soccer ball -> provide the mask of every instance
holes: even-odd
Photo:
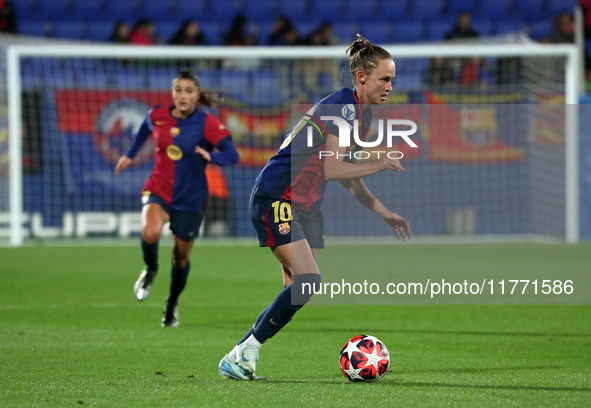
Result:
[[[349,380],[354,381],[376,382],[381,380],[387,372],[390,362],[390,358],[389,353],[386,347],[380,340],[373,336],[367,335],[358,335],[347,341],[341,350],[339,361],[341,370]]]

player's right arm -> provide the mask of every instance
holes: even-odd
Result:
[[[123,170],[130,165],[137,154],[140,148],[150,135],[153,131],[153,125],[151,119],[151,110],[150,112],[142,123],[138,131],[135,135],[132,143],[125,155],[122,156],[118,161],[115,171],[115,177]]]
[[[378,161],[355,164],[342,161],[346,154],[346,146],[339,146],[339,138],[334,135],[330,134],[327,136],[326,151],[334,153],[331,155],[324,156],[324,174],[327,181],[336,180],[350,180],[362,178],[375,173],[387,170],[400,171],[405,170],[400,164],[399,160],[390,158],[386,155],[382,155]]]

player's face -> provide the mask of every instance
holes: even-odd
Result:
[[[360,99],[360,103],[365,104],[385,104],[388,95],[392,90],[392,85],[391,83],[395,76],[396,68],[393,60],[389,59],[385,59],[380,61],[378,65],[369,75],[365,74],[358,78],[358,92]]]
[[[200,91],[193,81],[189,79],[181,79],[183,78],[175,80],[173,84],[172,91],[172,95],[176,110],[182,115],[185,116],[192,114],[196,107],[199,97]]]

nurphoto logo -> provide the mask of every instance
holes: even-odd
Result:
[[[416,123],[410,120],[402,119],[396,119],[378,120],[378,135],[376,139],[372,141],[364,141],[359,136],[359,128],[358,119],[354,119],[352,127],[345,119],[335,116],[320,116],[321,121],[333,121],[338,128],[339,132],[339,147],[351,147],[352,143],[351,134],[352,133],[354,143],[363,148],[373,148],[381,145],[385,137],[387,147],[392,148],[394,137],[400,137],[412,148],[419,148],[409,137],[418,131]],[[366,151],[357,151],[353,152],[349,151],[345,154],[329,151],[319,151],[319,158],[330,156],[345,157],[359,159],[368,159],[373,155]],[[403,153],[399,151],[374,151],[371,152],[379,159],[383,153],[392,159],[402,159]],[[313,146],[313,126],[308,126],[307,133],[307,147]]]

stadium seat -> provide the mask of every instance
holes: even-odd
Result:
[[[162,44],[168,44],[169,42],[179,29],[180,29],[181,25],[178,21],[174,20],[159,20],[156,24],[156,29],[157,33],[161,40]]]
[[[318,19],[311,20],[307,19],[294,20],[295,29],[296,28],[301,38],[305,38],[307,37],[322,24],[322,21]]]
[[[209,2],[209,16],[214,19],[222,21],[227,21],[229,25],[235,16],[243,11],[240,1],[236,0],[221,0],[213,1],[213,0]],[[258,7],[256,3],[248,5],[249,7],[246,6],[247,1],[245,1],[244,9],[250,9],[246,15],[249,16],[252,14],[256,15],[257,10],[264,8],[262,4]],[[267,10],[260,10],[265,14]],[[264,1],[260,2],[264,3]]]
[[[51,75],[47,75],[43,76],[43,82],[45,87],[54,88],[76,88],[76,80],[75,82],[76,73],[75,71],[60,69],[62,70],[54,71]]]
[[[303,0],[277,0],[277,15],[283,15],[288,16],[294,21],[300,20],[308,17],[312,17],[309,12],[308,2]]]
[[[196,70],[200,78],[200,84],[202,88],[207,89],[213,91],[218,91],[220,87],[219,80],[219,70]]]
[[[198,23],[202,32],[206,35],[209,45],[221,45],[223,41],[223,37],[224,33],[221,26],[218,21],[212,20],[202,20],[204,21],[199,20]]]
[[[398,0],[394,1],[390,0],[380,0],[378,4],[377,15],[378,18],[387,19],[396,19],[396,20],[407,17],[410,11],[409,2],[406,0]]]
[[[71,20],[57,20],[53,21],[52,28],[52,37],[57,38],[75,40],[84,40],[86,37],[86,26],[84,22],[79,20],[69,21]]]
[[[179,70],[175,68],[159,68],[157,69],[151,69],[147,76],[148,84],[149,89],[170,90],[172,85],[172,80],[177,74]]]
[[[142,0],[141,6],[139,11],[139,15],[143,17],[151,19],[158,22],[169,19],[173,18],[173,13],[172,4],[170,0]]]
[[[17,21],[17,27],[18,33],[27,36],[39,37],[43,37],[47,36],[47,32],[46,23],[44,20],[23,20],[25,19]]]
[[[225,94],[234,95],[241,94],[248,91],[251,88],[249,71],[235,70],[228,70],[224,69],[220,71],[220,90]]]
[[[493,19],[497,21],[501,21],[511,14],[511,12],[507,0],[501,0],[499,1],[481,1],[479,9],[479,15],[485,18]]]
[[[345,0],[344,9],[344,14],[345,18],[352,19],[356,19],[359,21],[372,19],[376,17],[375,15],[374,2],[370,1],[361,2],[358,0]]]
[[[25,18],[29,19],[34,17],[37,15],[36,12],[35,2],[32,0],[19,0],[13,2],[13,6],[16,14],[17,20],[23,19]]]
[[[359,25],[354,21],[341,20],[333,23],[333,32],[339,41],[348,44],[352,43],[356,39],[356,35],[360,30]],[[359,33],[363,35],[363,33]]]
[[[576,5],[576,0],[547,0],[546,10],[547,14],[553,17],[558,14],[562,12],[567,12],[574,13],[574,9]]]
[[[363,21],[360,25],[361,34],[375,44],[389,44],[393,42],[392,27],[392,22],[385,20],[379,21]]]
[[[134,21],[138,19],[139,16],[135,1],[109,0],[105,0],[105,11],[107,16],[116,20]]]
[[[209,2],[206,0],[175,0],[172,12],[175,17],[182,21],[189,18],[194,19],[198,21],[202,20],[208,16],[209,8]]]
[[[314,17],[321,18],[324,20],[330,21],[336,24],[336,23],[343,14],[344,8],[344,4],[339,0],[325,0],[321,1],[312,1],[311,6],[311,16]]]
[[[448,19],[439,19],[430,21],[427,23],[425,23],[426,29],[426,39],[429,41],[440,41],[444,40],[447,33],[453,29],[455,23],[455,19],[450,18]]]
[[[92,89],[106,89],[110,87],[110,83],[108,75],[105,71],[95,71],[91,72],[78,73],[76,80],[77,85],[79,88]]]
[[[481,36],[489,36],[493,34],[494,33],[493,26],[492,22],[490,20],[486,19],[476,18],[472,18],[471,21],[471,25],[474,30]]]
[[[415,0],[411,2],[411,10],[412,14],[416,19],[429,20],[438,18],[442,16],[443,2],[440,0]]]
[[[280,83],[278,75],[276,70],[266,69],[261,70],[257,70],[253,71],[252,76],[252,88],[256,90],[266,90],[270,93],[273,93],[280,89]]]
[[[456,15],[462,12],[467,12],[473,15],[477,11],[477,7],[480,2],[472,0],[447,0],[447,13],[451,15]]]
[[[89,21],[87,24],[87,36],[88,40],[95,41],[108,41],[116,21],[106,20],[96,20],[94,21]]]
[[[138,69],[137,70],[129,69],[130,70],[122,69],[115,69],[108,72],[114,86],[114,87],[124,89],[144,89],[147,85],[147,74],[146,70],[142,70]]]
[[[496,26],[496,34],[502,34],[521,31],[525,26],[524,22],[520,20],[514,19],[509,20],[503,20],[497,21]]]
[[[77,0],[72,2],[71,16],[76,19],[83,20],[94,20],[98,18],[106,17],[105,13],[105,9],[103,1],[97,1]]]
[[[411,43],[420,42],[424,40],[424,26],[422,22],[414,20],[410,20],[408,21],[399,21],[394,24],[393,36],[396,43]]]
[[[514,3],[514,10],[517,15],[523,19],[530,21],[534,21],[540,19],[543,14],[543,0],[520,0],[515,2]]]
[[[69,15],[69,9],[68,4],[66,0],[43,0],[37,2],[36,8],[38,16],[47,19],[63,19],[64,17]]]

